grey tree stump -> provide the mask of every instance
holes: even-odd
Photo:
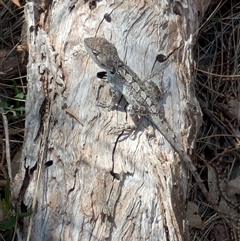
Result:
[[[35,210],[32,219],[24,219],[22,234],[26,239],[28,231],[31,240],[188,240],[188,232],[185,213],[185,202],[187,189],[188,173],[171,146],[150,124],[144,117],[139,127],[134,133],[109,134],[109,130],[116,125],[131,122],[125,111],[126,103],[123,98],[118,109],[111,111],[97,106],[97,101],[110,101],[108,84],[97,79],[96,74],[101,71],[88,56],[84,48],[83,39],[90,36],[104,37],[115,45],[121,58],[135,71],[142,80],[150,78],[160,87],[167,90],[160,102],[163,110],[163,114],[177,138],[181,140],[184,150],[193,149],[198,127],[186,113],[184,106],[185,100],[192,100],[197,104],[194,92],[192,49],[201,19],[211,1],[125,1],[121,0],[111,1],[75,1],[61,0],[41,7],[45,11],[39,12],[40,7],[30,1],[25,8],[29,52],[28,75],[28,94],[26,104],[26,130],[20,170],[16,177],[13,190],[16,198],[29,208],[33,205]],[[163,62],[155,61],[165,57],[169,58]],[[202,121],[198,116],[197,123]]]

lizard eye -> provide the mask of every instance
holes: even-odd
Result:
[[[99,54],[98,53],[97,51],[93,50],[92,49],[92,53],[95,55]]]

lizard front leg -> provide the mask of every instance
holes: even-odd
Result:
[[[121,92],[116,88],[115,89],[114,85],[110,84],[111,86],[109,90],[109,93],[111,97],[111,101],[109,103],[105,103],[98,101],[97,105],[104,108],[108,108],[108,110],[112,110],[115,106],[118,106],[118,104],[122,96]]]

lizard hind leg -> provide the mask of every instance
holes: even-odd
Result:
[[[132,131],[136,130],[138,128],[140,121],[141,118],[140,117],[141,115],[145,115],[146,113],[144,112],[146,112],[145,108],[131,105],[132,104],[128,104],[127,109],[127,113],[131,118],[133,122],[134,123],[129,124],[129,123],[122,124],[112,128],[111,129],[109,132],[109,134],[119,133],[120,132],[125,131],[125,130],[129,132]]]

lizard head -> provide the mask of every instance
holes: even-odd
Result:
[[[84,38],[84,44],[87,51],[90,56],[97,65],[101,68],[108,71],[115,71],[117,64],[120,59],[119,59],[117,51],[115,47],[105,39],[104,38],[96,37],[92,37],[88,38]]]

